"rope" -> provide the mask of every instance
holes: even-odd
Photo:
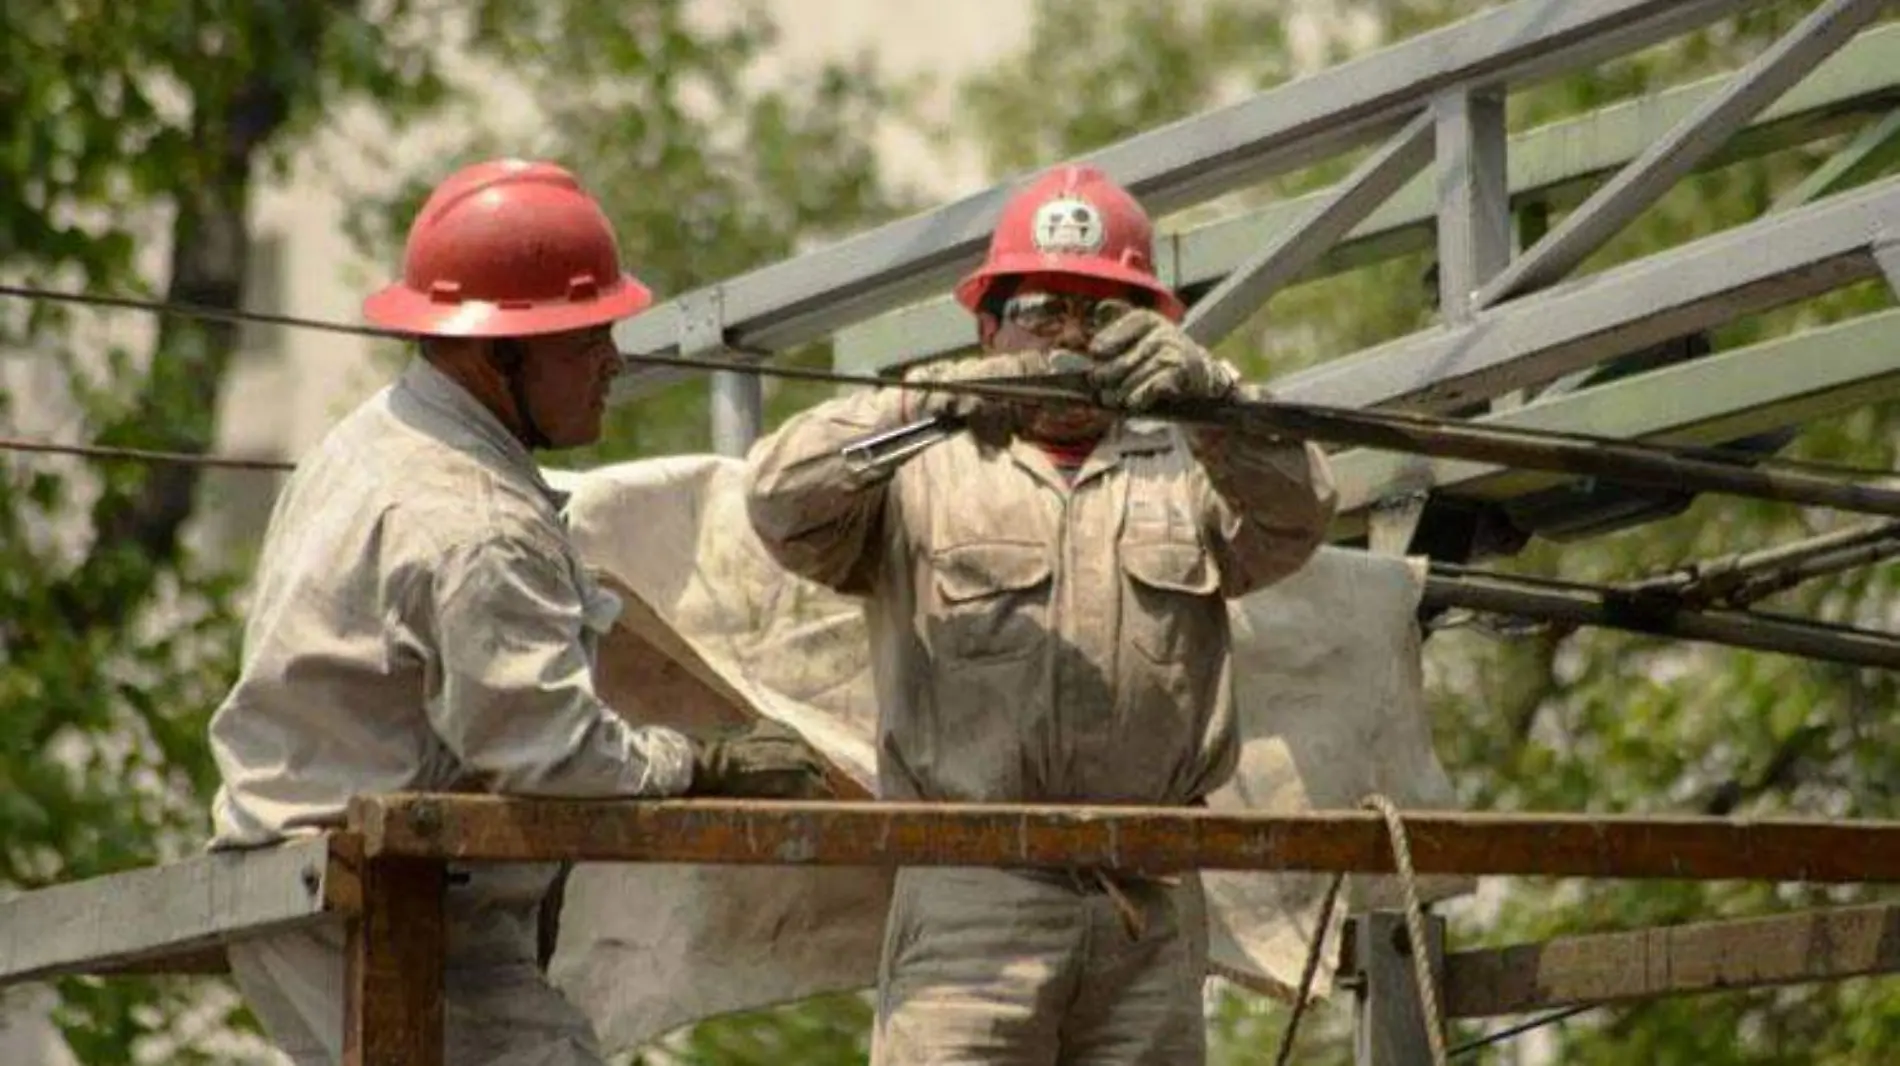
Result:
[[[1396,870],[1402,890],[1405,922],[1433,1066],[1448,1066],[1450,1056],[1445,1045],[1437,987],[1432,972],[1423,905],[1419,897],[1407,831],[1398,808],[1385,796],[1372,792],[1361,801],[1361,806],[1376,811],[1383,817],[1392,843]],[[1289,1020],[1276,1053],[1274,1066],[1286,1066],[1306,1009],[1335,903],[1346,876],[1343,872],[1335,874],[1323,899],[1318,925],[1309,948]],[[1475,1051],[1485,1043],[1461,1046],[1461,1052]],[[1514,1034],[1500,1034],[1491,1043]]]
[[[1403,895],[1405,920],[1428,1043],[1434,1066],[1448,1066],[1449,1059],[1445,1042],[1437,987],[1433,976],[1423,906],[1419,898],[1407,831],[1398,808],[1383,795],[1374,792],[1361,800],[1361,806],[1378,811],[1385,821],[1393,848],[1396,870]]]
[[[1286,1066],[1293,1048],[1300,1024],[1308,1004],[1312,985],[1322,953],[1324,943],[1338,895],[1345,879],[1345,873],[1335,873],[1324,897],[1317,927],[1304,964],[1299,987],[1287,1026],[1283,1032],[1275,1058],[1275,1066]]]

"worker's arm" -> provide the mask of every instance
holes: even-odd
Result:
[[[1302,567],[1321,543],[1337,505],[1330,469],[1317,446],[1217,428],[1190,428],[1186,434],[1204,472],[1204,513],[1222,569],[1222,592],[1237,598],[1281,579]],[[1126,312],[1092,338],[1091,351],[1101,362],[1092,375],[1104,401],[1131,412],[1143,412],[1176,400],[1216,402],[1265,399],[1265,393],[1241,384],[1237,370],[1215,358],[1178,325],[1149,309]]]
[[[465,769],[498,792],[545,796],[670,796],[685,793],[693,782],[694,749],[686,736],[665,727],[633,727],[618,717],[596,694],[582,640],[583,608],[564,554],[556,546],[536,544],[524,538],[498,536],[450,549],[432,575],[420,606],[432,622],[440,664],[439,687],[426,702],[432,727]]]
[[[868,575],[874,571],[888,486],[896,468],[888,463],[864,470],[845,463],[842,449],[860,438],[944,413],[971,419],[986,431],[1001,431],[1007,405],[974,397],[895,387],[864,391],[814,406],[795,415],[755,446],[749,458],[746,485],[749,519],[768,551],[788,570],[842,592],[858,594],[868,591]],[[935,364],[913,370],[905,379],[911,383],[1009,377],[1041,372],[1040,356],[1007,354]]]
[[[1233,599],[1273,584],[1303,567],[1323,542],[1338,502],[1329,465],[1318,445],[1219,428],[1189,429],[1189,440],[1205,474],[1204,511],[1221,564],[1223,593]]]

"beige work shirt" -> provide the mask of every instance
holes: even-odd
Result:
[[[560,499],[544,482],[528,450],[464,389],[419,358],[400,377],[337,425],[289,479],[276,505],[258,566],[239,679],[210,722],[211,745],[223,781],[213,803],[214,847],[270,843],[305,827],[338,820],[353,793],[481,789],[548,796],[675,795],[690,785],[692,754],[686,738],[669,729],[630,727],[595,695],[591,670],[595,641],[616,619],[620,604],[583,569],[559,516]]]
[[[903,389],[859,392],[801,412],[752,451],[748,476],[750,518],[766,546],[786,568],[841,591],[867,596],[880,710],[879,790],[885,798],[975,802],[1183,803],[1201,798],[1231,775],[1238,752],[1231,698],[1227,599],[1265,586],[1299,569],[1321,542],[1337,500],[1324,457],[1315,446],[1229,436],[1221,450],[1198,454],[1178,428],[1148,421],[1118,425],[1070,481],[1036,444],[1019,439],[994,448],[961,433],[891,471],[855,472],[839,456],[847,441],[904,423]]]

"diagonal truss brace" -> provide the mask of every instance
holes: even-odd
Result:
[[[1418,116],[1315,206],[1309,215],[1250,260],[1239,266],[1189,312],[1182,327],[1202,344],[1212,348],[1247,320],[1260,306],[1325,255],[1341,239],[1429,164],[1433,156],[1434,120],[1430,113]]]
[[[1478,306],[1490,306],[1563,278],[1747,125],[1750,118],[1802,79],[1878,16],[1890,0],[1830,0],[1735,76],[1729,89],[1704,103],[1607,184],[1479,293]]]

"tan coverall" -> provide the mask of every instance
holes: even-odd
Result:
[[[789,569],[844,592],[867,595],[880,708],[879,792],[891,800],[1192,804],[1230,775],[1238,752],[1230,696],[1227,597],[1237,597],[1296,571],[1320,543],[1336,499],[1318,448],[1232,438],[1217,461],[1199,460],[1177,428],[1126,421],[1101,443],[1070,483],[1036,444],[1017,439],[998,449],[962,433],[889,473],[854,473],[838,456],[846,442],[905,421],[901,389],[848,396],[799,413],[753,451],[748,486],[751,519],[768,548]],[[1198,879],[1106,882],[1096,871],[1044,872],[983,868],[911,868],[900,872],[881,959],[874,1064],[1182,1066],[1206,1057],[1201,994],[1207,951]]]
[[[487,790],[558,796],[674,795],[690,786],[693,755],[685,737],[666,729],[629,727],[595,696],[590,672],[594,643],[618,616],[619,602],[590,579],[568,541],[556,498],[526,450],[486,408],[426,362],[420,361],[341,422],[287,481],[263,547],[239,680],[211,722],[211,743],[223,783],[213,802],[214,848],[266,845],[340,819],[351,794],[407,790]],[[536,966],[536,911],[559,867],[546,865],[454,867],[449,871],[445,1023],[449,1066],[594,1066],[602,1062],[589,1022],[544,981]],[[272,1038],[300,1066],[340,1062],[344,963],[340,927],[235,943],[229,951],[233,976]]]

